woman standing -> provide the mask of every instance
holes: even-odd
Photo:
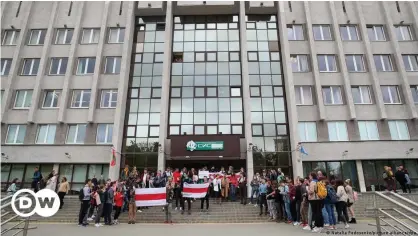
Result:
[[[59,185],[58,195],[60,199],[60,208],[58,209],[62,209],[63,205],[64,205],[64,201],[63,201],[66,194],[68,194],[69,189],[69,184],[66,177],[62,177],[61,183]]]
[[[213,186],[213,190],[215,195],[215,203],[216,203],[220,204],[221,202],[220,196],[221,190],[221,180],[219,175],[215,175],[217,176],[214,178],[212,182]]]
[[[16,179],[13,179],[11,184],[8,188],[7,191],[7,195],[9,195],[7,196],[12,195],[17,192],[17,185],[16,187],[18,180],[18,178],[14,178]]]
[[[349,223],[353,223],[356,224],[355,213],[354,214],[354,209],[353,205],[355,201],[355,195],[351,185],[352,185],[350,178],[345,181],[345,190],[348,196],[347,207],[349,211],[352,218],[351,219],[349,222]],[[349,219],[348,216],[348,214],[345,215],[347,220]]]
[[[97,213],[95,217],[95,226],[98,227],[104,226],[100,223],[100,219],[103,213],[104,199],[105,186],[102,183],[95,192],[93,196],[95,199],[95,200],[97,207]]]
[[[122,188],[118,188],[116,193],[115,194],[114,198],[115,206],[114,223],[115,224],[119,224],[118,219],[120,215],[122,206],[123,206],[123,202],[124,196],[122,190]]]
[[[56,188],[57,181],[58,175],[55,171],[56,170],[53,170],[48,177],[47,183],[46,185],[46,189],[49,189],[55,192]]]
[[[135,194],[135,189],[132,184],[132,186],[129,186],[128,192],[129,194],[128,216],[128,224],[135,224],[136,220],[136,211]]]
[[[336,193],[338,200],[336,204],[336,205],[338,216],[343,222],[345,225],[345,229],[349,228],[349,226],[346,218],[347,212],[347,206],[348,196],[345,189],[344,184],[342,180],[337,180],[336,183],[337,192]]]
[[[318,185],[317,186],[318,181],[318,177],[316,173],[312,172],[311,174],[310,172],[309,178],[310,182],[308,192],[308,199],[310,202],[311,207],[312,211],[312,220],[315,221],[315,226],[312,230],[312,232],[316,233],[320,233],[322,230],[324,225],[324,221],[322,213],[323,201],[323,200],[318,197],[317,193]]]
[[[221,194],[223,199],[221,199],[221,202],[224,198],[226,202],[228,199],[230,187],[230,182],[226,175],[223,175],[221,182]],[[235,201],[234,196],[235,198],[235,192],[232,192],[232,188],[234,188],[231,183],[231,200],[234,201]],[[232,179],[232,176],[231,177]]]
[[[324,200],[325,209],[327,212],[329,224],[329,228],[327,229],[336,229],[336,220],[334,212],[334,204],[338,203],[337,202],[337,199],[336,192],[332,185],[330,183],[326,178],[325,183],[327,190],[327,195],[325,199]]]
[[[407,169],[404,169],[405,176],[406,182],[406,187],[408,191],[409,189],[409,193],[411,193],[411,189],[410,184],[411,186],[411,180],[409,176],[409,174]]]

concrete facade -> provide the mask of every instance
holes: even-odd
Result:
[[[245,138],[242,142],[246,153],[248,177],[253,178],[253,150],[247,147],[253,144],[251,116],[251,100],[248,66],[246,30],[246,14],[269,14],[277,17],[282,68],[291,149],[296,150],[300,141],[309,155],[303,155],[298,151],[292,151],[292,167],[294,176],[303,176],[302,161],[339,161],[356,160],[360,189],[366,190],[360,160],[418,159],[418,101],[414,99],[418,84],[418,69],[407,71],[403,61],[403,55],[418,56],[418,2],[280,2],[254,1],[248,2],[218,1],[169,2],[1,2],[2,24],[1,59],[12,59],[8,75],[1,76],[2,101],[1,108],[1,130],[2,160],[11,163],[61,163],[72,164],[87,163],[106,164],[110,162],[112,145],[119,153],[123,149],[126,106],[128,93],[133,37],[135,30],[135,17],[143,15],[158,15],[166,17],[163,71],[159,137],[158,169],[165,168],[165,155],[170,148],[170,141],[167,137],[172,53],[173,16],[193,14],[197,15],[232,14],[239,16],[240,32],[240,47]],[[40,124],[55,124],[56,128],[53,144],[36,144],[37,131]],[[348,141],[330,141],[328,125],[332,121],[345,121]],[[66,144],[70,124],[86,124],[86,135],[82,144]],[[358,121],[376,121],[379,140],[362,140],[358,125]],[[9,125],[27,125],[23,143],[14,144],[6,143]],[[323,86],[340,86],[342,104],[328,105],[324,103]],[[96,144],[97,124],[113,124],[112,141],[104,144]],[[352,92],[352,86],[368,86],[372,104],[355,104]],[[71,108],[73,90],[91,90],[87,108]],[[299,137],[299,122],[314,122],[316,126],[316,141],[306,141]],[[295,86],[311,86],[313,105],[297,105]],[[405,140],[395,140],[388,124],[395,119],[406,123],[408,136]],[[365,72],[352,72],[346,67],[345,55],[362,55]],[[117,105],[112,108],[101,108],[101,91],[110,89],[117,90]],[[49,75],[51,58],[68,58],[66,73],[61,75]],[[95,58],[94,72],[87,75],[77,75],[78,59],[85,57]],[[46,90],[60,90],[59,104],[56,108],[44,109],[42,105]],[[336,72],[321,72],[317,55],[335,55]],[[16,90],[32,90],[31,106],[15,109]],[[291,55],[308,55],[309,70],[305,72],[293,72]],[[387,104],[380,86],[397,86],[401,103]],[[23,60],[27,58],[40,58],[38,72],[32,75],[22,75]],[[390,55],[393,70],[382,72],[375,65],[373,55]],[[98,42],[91,44],[80,44],[83,29],[92,28],[99,30]],[[44,44],[36,46],[27,45],[32,29],[46,29]],[[104,74],[106,57],[120,57],[120,71],[116,74]],[[342,40],[340,30],[341,25],[355,25],[359,40]],[[73,36],[70,44],[55,44],[57,29],[72,29]],[[124,43],[108,43],[109,28],[124,28]],[[368,26],[383,26],[386,41],[375,41],[369,38]],[[328,25],[332,40],[315,40],[314,29],[318,25]],[[288,25],[302,25],[303,40],[289,40],[287,29]],[[394,25],[408,26],[413,40],[399,41]],[[5,31],[20,30],[20,34],[13,46],[3,44]],[[110,168],[109,176],[113,179],[118,178],[120,166],[120,155],[117,155],[117,165]]]

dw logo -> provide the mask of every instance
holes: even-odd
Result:
[[[45,189],[41,190],[36,193],[34,191],[27,189],[22,189],[13,194],[11,205],[14,212],[18,215],[22,217],[28,217],[33,215],[36,213],[40,216],[44,217],[48,217],[52,216],[58,212],[60,204],[59,197],[55,192],[49,189]],[[32,208],[33,204],[35,205],[32,211],[28,213],[21,212],[18,210],[26,210]],[[21,194],[27,194],[19,198],[16,198]],[[28,194],[32,195],[31,199]],[[19,204],[17,209],[16,204]]]

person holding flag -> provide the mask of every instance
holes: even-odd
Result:
[[[204,208],[204,203],[206,200],[206,212],[208,212],[209,204],[209,198],[210,190],[210,186],[209,182],[208,177],[204,176],[203,183],[205,184],[209,184],[209,188],[208,186],[205,197],[201,198],[201,209],[202,213],[204,211],[203,206]]]
[[[175,183],[173,182],[173,178],[172,176],[168,176],[167,179],[166,187],[167,195],[166,194],[167,203],[165,207],[166,219],[165,223],[172,223],[172,217],[171,212],[172,206],[172,202],[174,195]]]
[[[189,177],[186,172],[184,172],[182,177],[181,180],[180,190],[182,195],[182,198],[180,203],[181,205],[181,214],[184,214],[185,206],[185,201],[187,201],[188,207],[188,214],[191,215],[191,198],[183,196],[183,192],[184,184],[186,183],[191,184],[192,182],[192,181]]]

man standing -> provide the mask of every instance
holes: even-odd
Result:
[[[33,178],[32,178],[33,180],[31,186],[32,184],[31,188],[35,190],[34,191],[35,193],[39,191],[39,183],[42,178],[42,176],[41,172],[40,172],[38,167],[35,167],[34,170]]]
[[[179,201],[181,201],[180,181],[181,176],[178,168],[176,168],[174,173],[173,174],[173,181],[175,186],[174,191],[174,196],[176,200],[176,205],[175,210],[177,211],[179,206],[178,205]],[[180,210],[182,210],[181,208],[180,206]]]
[[[395,178],[399,183],[401,186],[403,193],[407,193],[406,186],[406,182],[407,182],[406,178],[405,173],[403,170],[403,166],[402,165],[397,168],[397,172],[395,174]]]
[[[114,190],[113,188],[114,182],[111,182],[108,187],[107,191],[105,192],[105,196],[104,215],[104,219],[105,225],[112,225],[111,216],[112,211],[113,207],[114,199]]]
[[[89,208],[91,191],[91,181],[92,180],[88,179],[85,181],[85,185],[80,191],[79,198],[81,202],[81,205],[79,215],[79,221],[78,225],[81,226],[86,226],[88,225],[84,220]]]
[[[171,214],[172,206],[172,200],[174,195],[174,191],[175,185],[173,181],[171,176],[168,176],[168,179],[166,185],[166,196],[167,204],[165,207],[166,219],[165,223],[172,223],[172,218]]]
[[[238,185],[240,196],[240,203],[244,205],[246,205],[247,201],[247,183],[246,179],[244,171],[243,173],[243,168],[241,168],[240,176],[238,180]]]

